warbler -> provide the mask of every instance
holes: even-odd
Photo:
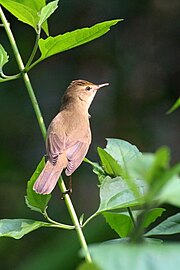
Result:
[[[71,176],[74,171],[79,167],[87,153],[91,142],[91,132],[89,119],[90,117],[88,110],[98,90],[110,84],[108,83],[96,84],[83,80],[73,80],[63,95],[60,111],[55,117],[50,124],[47,133],[46,145],[47,161],[45,166],[34,184],[33,188],[36,193],[43,194],[48,194],[52,192],[64,168],[66,176]]]

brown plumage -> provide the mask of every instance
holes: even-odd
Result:
[[[107,85],[108,83],[97,85],[87,81],[81,80],[74,80],[68,87],[63,97],[60,111],[51,122],[47,134],[46,147],[48,160],[43,170],[37,179],[33,187],[36,192],[42,194],[48,194],[52,192],[64,168],[66,176],[69,176],[77,169],[82,162],[89,148],[91,141],[91,133],[89,121],[89,115],[88,110],[93,99],[98,89]]]

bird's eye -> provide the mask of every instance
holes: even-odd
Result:
[[[91,89],[90,85],[89,87],[88,85],[85,89],[88,91]]]

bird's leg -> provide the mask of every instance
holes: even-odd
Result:
[[[64,200],[64,195],[69,194],[73,193],[72,192],[72,175],[70,175],[69,182],[69,188],[64,192],[61,194],[63,195],[61,199]]]
[[[68,176],[70,177],[69,180],[69,192],[72,193],[72,175]]]
[[[71,194],[72,192],[72,175],[70,175],[69,178],[69,188],[64,192],[62,193],[65,194]]]

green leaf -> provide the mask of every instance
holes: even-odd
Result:
[[[130,174],[136,175],[136,177],[143,179],[148,183],[152,183],[161,177],[161,176],[168,167],[169,165],[169,158],[170,154],[169,153],[169,149],[166,147],[162,147],[154,154],[148,153],[144,153],[136,160],[134,160],[129,168]]]
[[[109,175],[113,177],[119,176],[123,176],[125,173],[124,174],[123,170],[116,160],[107,152],[103,149],[99,147],[97,148],[98,152],[99,156],[100,156],[101,162],[105,172]]]
[[[32,210],[43,213],[46,209],[49,201],[51,199],[51,195],[50,194],[46,195],[38,194],[33,190],[33,186],[36,180],[44,167],[45,163],[45,159],[44,156],[38,165],[30,180],[28,181],[27,188],[27,195],[25,198],[26,203],[28,207]]]
[[[177,207],[180,207],[180,180],[179,176],[173,176],[168,182],[161,190],[159,196],[158,194],[158,199],[160,202],[161,203],[168,203],[173,205]]]
[[[115,209],[119,209],[143,204],[144,200],[144,194],[146,193],[147,187],[145,183],[141,180],[135,180],[134,183],[138,191],[140,197],[136,197],[133,191],[129,187],[126,180],[124,180],[120,177],[112,178],[108,176],[107,176],[102,183],[100,187],[100,205],[98,211],[99,212],[107,211]]]
[[[20,239],[21,238],[25,235],[39,228],[44,227],[48,227],[52,226],[52,224],[44,222],[26,219],[3,219],[1,220],[0,221],[0,237],[11,237],[16,239]]]
[[[167,211],[163,208],[152,208],[154,209],[150,209],[146,214],[144,218],[143,225],[144,228],[146,228],[152,223],[159,217],[163,214],[164,211]]]
[[[172,216],[168,218],[162,222],[154,228],[145,234],[146,236],[159,235],[170,235],[180,233],[180,213],[177,214]]]
[[[91,245],[89,248],[92,259],[95,264],[102,270],[115,270],[119,269],[128,270],[151,270],[149,269],[158,270],[176,270],[180,264],[180,245],[176,244],[165,244],[167,245],[159,244],[149,244],[133,245],[121,243],[112,243]]]
[[[101,270],[93,263],[88,263],[84,262],[86,263],[83,262],[77,269],[78,270]]]
[[[106,176],[106,174],[103,169],[97,162],[93,162],[86,158],[84,158],[84,161],[89,164],[93,167],[93,172],[97,175],[100,182],[101,183],[102,183]]]
[[[111,26],[115,25],[116,24],[122,20],[110,20],[112,21],[108,21],[100,23],[99,23],[89,28],[86,28],[78,29],[74,31],[65,33],[66,34],[61,34],[55,37],[49,37],[46,39],[40,39],[39,42],[39,46],[41,53],[41,57],[35,62],[37,63],[51,56],[73,48],[79,46],[97,38],[103,35],[109,31]]]
[[[59,0],[55,0],[57,1],[53,1],[48,4],[41,9],[40,13],[39,17],[40,15],[39,23],[38,23],[40,27],[50,16],[51,16],[58,7],[58,4]]]
[[[131,218],[127,215],[119,213],[105,212],[103,214],[104,218],[105,216],[106,221],[110,226],[113,230],[115,230],[120,237],[127,237],[129,235],[133,228],[133,224]]]
[[[4,49],[2,45],[0,43],[0,71],[1,71],[3,66],[8,62],[9,57],[7,53]]]
[[[103,215],[105,217],[106,221],[110,226],[111,228],[115,230],[120,237],[126,237],[130,235],[134,226],[131,218],[130,217],[128,212],[127,211],[125,212],[119,212],[121,213],[113,212],[104,212]],[[143,225],[144,228],[146,228],[152,223],[159,217],[160,217],[165,210],[164,208],[152,208],[154,209],[150,209],[146,214],[144,218]],[[143,211],[141,210],[133,210],[131,209],[134,219],[136,220],[138,215]]]
[[[168,111],[167,114],[169,114],[173,112],[178,108],[180,107],[180,96],[173,105]]]
[[[46,1],[44,0],[30,0],[32,1],[26,0],[0,0],[0,4],[3,6],[19,20],[31,26],[36,30],[37,30],[37,26],[39,21],[39,13],[41,9],[42,8],[46,5]],[[44,22],[44,23],[42,26],[43,29],[48,36],[48,27],[47,22]]]
[[[131,144],[128,142],[123,140],[117,139],[108,138],[107,140],[107,144],[105,150],[107,152],[116,160],[121,167],[122,168],[126,171],[128,166],[130,166],[131,162],[137,159],[141,156],[141,153],[136,146]]]
[[[159,198],[157,199],[162,199],[159,194],[162,193],[163,188],[167,185],[167,183],[173,179],[180,171],[180,164],[177,164],[171,168],[169,168],[169,149],[166,147],[162,147],[154,154],[148,154],[144,153],[143,155],[133,162],[131,164],[128,168],[129,172],[129,174],[134,176],[137,178],[143,179],[145,182],[149,184],[149,188],[148,199],[149,201]]]

